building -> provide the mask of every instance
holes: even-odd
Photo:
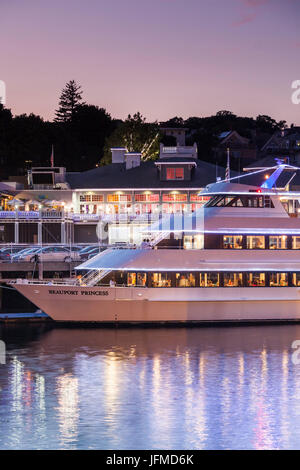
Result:
[[[218,137],[219,142],[217,146],[213,149],[216,161],[226,161],[227,148],[230,152],[230,156],[237,160],[245,162],[250,161],[256,159],[257,155],[256,146],[252,139],[247,138],[240,135],[237,131],[233,130],[234,131],[226,131],[221,133]]]
[[[204,204],[208,198],[198,194],[206,185],[216,181],[216,170],[222,179],[225,174],[225,170],[210,163],[198,160],[196,143],[192,146],[179,145],[172,147],[160,146],[160,158],[155,161],[141,161],[141,154],[127,152],[126,148],[112,148],[112,164],[79,173],[69,173],[63,168],[33,168],[28,174],[28,180],[22,189],[15,187],[0,191],[2,211],[0,213],[0,243],[97,243],[99,238],[99,227],[105,231],[108,243],[119,241],[139,243],[142,236],[141,229],[145,229],[154,220],[166,213],[192,212]]]
[[[300,164],[300,127],[292,126],[292,127],[276,131],[271,137],[263,146],[261,149],[261,153],[262,157],[268,158],[274,158],[278,157],[284,160],[288,163],[293,164]]]

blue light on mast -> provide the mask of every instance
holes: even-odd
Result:
[[[287,165],[283,164],[279,164],[277,168],[272,174],[261,186],[261,188],[272,189],[281,174]]]

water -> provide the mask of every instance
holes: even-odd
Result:
[[[29,326],[0,328],[0,338],[6,342],[7,352],[6,365],[0,365],[0,449],[266,449],[300,449],[300,365],[293,365],[291,343],[300,337],[300,325],[220,328],[94,329],[60,328]]]

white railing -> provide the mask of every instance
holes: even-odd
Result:
[[[152,238],[151,239],[150,244],[152,247],[155,246],[161,241],[169,235],[169,232],[165,231],[161,231],[163,232],[159,232]]]
[[[40,217],[39,211],[18,211],[16,215],[18,216],[15,218],[30,219],[34,218],[35,219]]]
[[[94,286],[102,279],[108,274],[112,271],[110,270],[92,270],[87,272],[84,276],[79,279],[79,285],[92,287]]]
[[[43,210],[41,211],[0,211],[0,219],[28,219],[53,218],[63,218],[65,214],[64,213],[63,211]]]
[[[18,278],[15,280],[10,280],[5,283],[12,284],[28,284],[33,285],[37,284],[40,285],[57,286],[55,285],[63,286],[67,286],[71,285],[73,286],[77,284],[77,279],[64,279],[58,280],[54,279],[48,280],[34,280],[28,279]]]
[[[41,218],[63,218],[66,214],[65,215],[64,211],[56,211],[51,210],[47,211],[41,211]]]
[[[163,151],[162,149],[163,154],[172,154],[170,153],[179,154],[185,153],[188,154],[192,154],[195,152],[195,148],[192,146],[178,146],[174,147],[163,147]]]
[[[78,221],[85,220],[98,220],[102,217],[101,216],[100,214],[70,214],[71,218],[75,221],[80,220]]]

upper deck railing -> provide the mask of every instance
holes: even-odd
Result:
[[[54,219],[70,218],[70,214],[66,212],[62,211],[56,211],[50,210],[48,211],[42,210],[38,211],[0,211],[0,219],[21,219],[25,220],[38,219],[51,219],[56,218]]]
[[[165,154],[192,154],[195,152],[195,148],[192,146],[174,146],[172,147],[163,147],[162,149],[162,153]]]

